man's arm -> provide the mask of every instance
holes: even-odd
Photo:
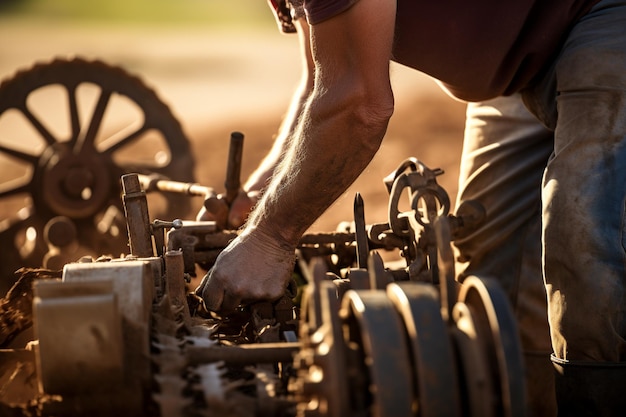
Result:
[[[311,28],[311,43],[315,68],[315,86],[302,114],[288,150],[261,200],[239,237],[220,254],[213,269],[205,279],[199,290],[209,309],[227,311],[234,309],[239,303],[258,299],[273,299],[282,295],[293,271],[294,251],[298,240],[306,230],[349,186],[370,162],[380,145],[393,109],[393,99],[389,78],[389,70],[395,18],[395,0],[361,0],[348,10]]]
[[[299,84],[292,95],[289,106],[278,131],[271,149],[258,166],[248,178],[241,190],[229,207],[227,223],[230,228],[236,229],[242,226],[245,222],[249,213],[258,201],[274,172],[290,145],[289,139],[292,137],[306,102],[313,89],[314,79],[314,63],[311,55],[309,27],[305,18],[301,17],[291,22],[297,31],[301,54],[301,75]],[[197,216],[197,220],[216,220],[216,213],[210,213],[203,206]]]
[[[289,138],[292,137],[297,125],[299,117],[309,96],[313,89],[315,69],[310,46],[310,29],[304,17],[293,21],[297,31],[301,54],[301,76],[299,84],[291,98],[290,104],[282,122],[272,148],[255,171],[250,176],[244,186],[244,190],[249,191],[261,191],[268,185],[268,181],[271,177],[276,167],[281,160],[289,145]]]

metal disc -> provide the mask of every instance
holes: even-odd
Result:
[[[497,415],[507,417],[522,417],[526,415],[524,371],[521,347],[516,323],[508,299],[497,281],[487,278],[480,278],[472,275],[464,280],[459,293],[459,302],[464,303],[471,309],[475,324],[478,338],[482,341],[492,378],[496,383],[494,387],[497,404]]]
[[[341,316],[345,324],[346,344],[354,349],[359,349],[365,366],[363,373],[366,394],[362,400],[362,406],[357,407],[357,413],[361,411],[373,416],[390,417],[413,416],[416,409],[413,392],[413,374],[409,360],[408,344],[402,322],[394,306],[384,290],[350,290],[345,295],[342,303]],[[352,391],[359,391],[358,387],[353,387]]]
[[[456,325],[451,330],[451,335],[455,344],[463,408],[466,416],[497,417],[494,396],[494,383],[483,346],[483,340],[479,339],[474,320],[474,315],[471,308],[463,303],[457,303],[452,310],[452,317]]]
[[[409,338],[416,388],[416,394],[419,416],[423,417],[442,416],[461,416],[461,407],[458,380],[456,369],[456,363],[448,330],[442,318],[438,292],[433,286],[425,283],[409,282],[391,283],[387,287],[387,294],[401,315]]]

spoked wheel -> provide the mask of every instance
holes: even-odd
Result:
[[[39,64],[0,83],[0,180],[0,274],[0,288],[3,294],[13,282],[13,272],[20,267],[59,267],[65,260],[56,253],[70,253],[74,260],[83,255],[118,255],[128,252],[125,219],[120,197],[120,176],[126,173],[154,174],[178,181],[193,181],[194,162],[190,152],[189,142],[180,125],[167,106],[139,79],[118,68],[109,66],[101,62],[72,59]],[[150,197],[151,217],[169,218],[185,216],[190,207],[189,198],[173,195]]]

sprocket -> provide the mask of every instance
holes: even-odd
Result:
[[[111,66],[101,61],[72,58],[37,64],[0,83],[0,180],[0,199],[2,210],[0,224],[0,289],[3,295],[13,282],[13,272],[20,267],[61,267],[68,253],[74,260],[83,255],[118,255],[127,252],[126,226],[120,196],[119,178],[126,173],[134,172],[191,182],[194,178],[194,164],[189,141],[179,122],[164,102],[137,77],[118,67]],[[189,199],[175,195],[163,195],[151,204],[152,217],[170,218],[186,216],[190,208]]]

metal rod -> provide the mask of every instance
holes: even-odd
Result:
[[[224,184],[226,192],[226,200],[229,205],[235,199],[241,187],[240,179],[240,175],[242,163],[242,158],[244,135],[239,132],[233,132],[231,134],[226,176],[225,182]]]
[[[141,186],[146,192],[158,191],[174,193],[180,193],[195,196],[201,196],[203,197],[216,194],[213,188],[200,185],[196,183],[189,183],[167,180],[157,178],[157,177],[145,175],[138,175]]]
[[[267,343],[247,344],[228,346],[219,345],[208,347],[198,347],[190,346],[186,347],[186,352],[189,363],[192,366],[206,363],[219,362],[221,361],[232,364],[249,364],[262,363],[291,362],[295,353],[300,350],[301,344],[297,342],[286,342],[284,343]]]
[[[138,174],[126,174],[121,177],[123,192],[122,198],[125,212],[131,254],[138,257],[150,257],[154,256],[154,251],[152,243],[152,237],[146,195],[142,189],[139,181]]]

